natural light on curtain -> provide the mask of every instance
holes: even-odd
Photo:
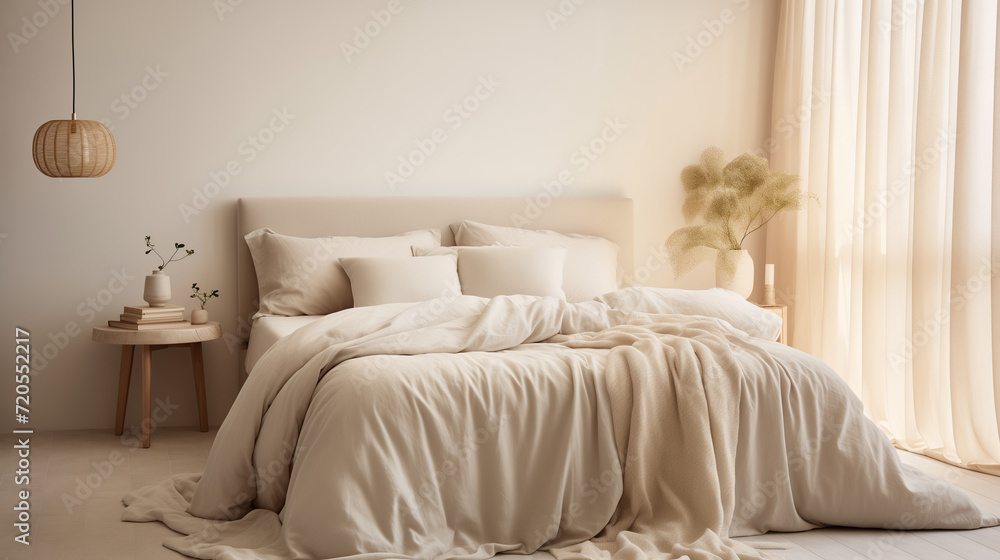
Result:
[[[767,230],[767,262],[775,263],[779,299],[791,306],[790,343],[831,363],[863,399],[868,414],[903,448],[974,469],[1000,474],[998,415],[1000,408],[1000,196],[1000,124],[997,103],[997,0],[784,0],[780,15],[770,149],[772,169],[801,174],[804,186],[822,200],[799,214],[776,217]]]

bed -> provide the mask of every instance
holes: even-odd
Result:
[[[166,540],[165,546],[196,558],[486,558],[501,554],[533,555],[539,558],[761,558],[764,552],[732,537],[829,525],[907,529],[970,529],[998,524],[957,489],[901,464],[891,443],[863,413],[861,403],[839,377],[819,360],[776,342],[776,317],[723,290],[672,290],[623,286],[634,263],[632,204],[628,199],[554,199],[540,207],[525,199],[276,198],[239,200],[239,314],[269,326],[251,333],[250,373],[215,441],[205,472],[177,476],[128,495],[123,520],[160,521],[186,536]],[[338,253],[336,274],[315,261]],[[387,256],[352,256],[375,243]],[[280,247],[283,260],[259,256],[269,246]]]

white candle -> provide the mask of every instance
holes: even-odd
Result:
[[[765,274],[764,285],[774,285],[774,264],[765,264]]]

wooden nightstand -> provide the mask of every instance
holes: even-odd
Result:
[[[179,328],[136,330],[100,326],[93,329],[92,339],[97,342],[121,345],[122,349],[115,429],[115,435],[122,435],[135,346],[142,346],[142,405],[143,409],[142,432],[142,446],[147,449],[150,445],[150,420],[151,352],[170,347],[190,347],[199,414],[200,428],[203,432],[208,430],[202,342],[220,338],[222,334],[221,328],[218,322],[209,322],[204,324],[187,326]]]
[[[787,324],[788,322],[787,305],[765,305],[757,304],[760,308],[768,310],[778,315],[782,320],[781,330],[778,337],[777,342],[787,345]]]

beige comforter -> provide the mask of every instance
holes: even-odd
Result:
[[[619,311],[613,294],[600,301],[570,304],[550,298],[506,297],[354,309],[334,314],[281,340],[258,363],[218,434],[203,475],[181,475],[126,496],[125,521],[159,520],[187,536],[166,540],[168,547],[197,558],[483,558],[505,552],[525,554],[542,548],[561,558],[755,558],[760,553],[729,538],[772,530],[800,530],[824,524],[905,528],[970,528],[997,524],[961,492],[901,465],[891,444],[862,413],[860,402],[822,362],[780,345],[754,340],[720,320]]]

